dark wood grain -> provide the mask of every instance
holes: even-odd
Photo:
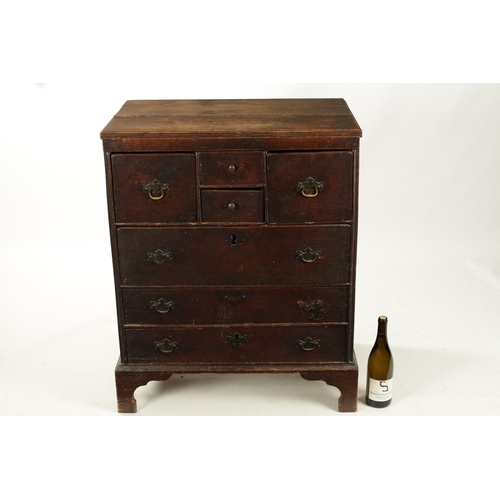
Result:
[[[197,220],[196,203],[195,156],[183,154],[134,154],[130,155],[114,154],[112,158],[112,169],[114,192],[116,222],[185,222]],[[161,200],[152,200],[144,188],[155,180],[167,185],[168,189]]]
[[[253,99],[249,100],[233,99],[207,100],[128,100],[116,114],[116,118],[132,117],[141,118],[151,116],[177,116],[190,117],[202,115],[211,115],[217,118],[222,115],[236,116],[262,116],[271,117],[275,115],[293,116],[308,115],[312,116],[331,115],[352,115],[344,99],[338,98],[323,99]]]
[[[333,403],[331,407],[341,412],[355,412],[357,408],[357,391],[358,367],[355,356],[352,361],[343,363],[319,363],[315,364],[307,363],[249,363],[244,365],[231,363],[217,364],[207,362],[201,363],[171,364],[167,363],[155,364],[151,363],[137,364],[125,364],[119,359],[115,369],[116,386],[119,412],[133,413],[137,411],[137,403],[134,395],[135,389],[152,381],[162,381],[167,380],[174,374],[182,375],[211,373],[222,374],[237,373],[260,374],[288,374],[293,377],[298,374],[307,380],[323,380],[329,385],[337,387],[341,392],[338,402],[338,406]]]
[[[358,369],[354,353],[354,315],[358,208],[359,142],[362,132],[344,99],[263,99],[255,100],[214,100],[127,101],[101,133],[105,155],[107,190],[121,354],[115,373],[119,412],[136,412],[135,388],[154,380],[165,380],[177,373],[298,373],[308,380],[321,380],[340,389],[339,411],[356,411]],[[320,187],[300,190],[301,183]]]
[[[329,385],[337,387],[341,392],[338,402],[338,412],[357,412],[358,386],[358,368],[356,359],[353,353],[352,361],[329,371],[324,370],[308,371],[301,372],[301,375],[304,379],[313,381],[320,380],[324,381]]]
[[[265,174],[264,170],[265,158],[265,154],[261,151],[220,151],[216,152],[205,152],[199,154],[199,181],[201,187],[263,187],[265,183]]]
[[[301,135],[314,133],[320,135],[361,137],[361,130],[344,100],[340,99],[321,99],[315,100],[307,99],[285,100],[276,99],[272,100],[178,101],[128,101],[101,132],[101,138],[126,137],[159,137],[177,135],[197,135],[216,134],[220,135],[277,136],[285,134]]]
[[[251,363],[255,362],[268,363],[290,362],[309,363],[332,361],[346,362],[345,341],[346,326],[334,325],[278,326],[212,326],[184,328],[176,327],[157,329],[126,329],[128,363],[152,362],[157,363],[201,363],[209,360],[214,363]],[[168,354],[155,347],[155,342],[161,342],[166,339],[177,343],[178,347]],[[297,343],[301,340],[309,338],[319,341],[319,346],[305,352]],[[237,334],[245,338],[240,345],[234,345],[226,339]]]
[[[264,222],[264,195],[263,190],[229,189],[224,190],[201,190],[201,200],[202,222],[232,222],[236,223],[247,222]]]
[[[190,136],[186,134],[177,135],[173,134],[161,137],[111,136],[103,140],[103,145],[107,151],[116,151],[133,153],[142,152],[174,151],[181,152],[204,151],[213,151],[215,147],[220,151],[239,149],[246,150],[280,151],[284,150],[293,151],[316,150],[356,150],[359,146],[359,137],[319,135],[315,134],[299,135],[291,133],[278,136],[246,135],[229,135],[223,138],[217,133],[198,136]]]
[[[285,285],[289,284],[306,285],[323,285],[347,283],[349,278],[350,225],[275,227],[235,225],[227,227],[118,228],[120,272],[123,286],[201,285]],[[173,258],[160,265],[147,260],[147,254],[158,249],[171,253]],[[314,262],[306,263],[297,257],[297,252],[309,248],[322,253]]]
[[[280,288],[272,287],[211,287],[158,288],[152,289],[132,288],[123,290],[124,325],[179,325],[277,323],[308,323],[347,322],[347,286],[332,287],[313,287],[301,286]],[[152,303],[157,303],[161,299],[174,304],[168,312],[158,312]]]
[[[353,152],[317,152],[315,153],[291,153],[269,154],[267,158],[269,205],[269,221],[280,223],[348,221],[352,219]],[[311,178],[321,183],[322,188],[315,197],[305,197],[296,185]]]

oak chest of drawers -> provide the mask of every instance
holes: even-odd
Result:
[[[358,153],[361,130],[343,99],[273,99],[265,100],[176,101],[127,101],[101,133],[104,147],[112,249],[117,301],[120,356],[115,372],[119,412],[136,412],[135,388],[154,380],[167,380],[172,374],[199,373],[297,373],[310,380],[321,380],[340,389],[339,411],[356,411],[358,371],[353,346],[357,220]]]

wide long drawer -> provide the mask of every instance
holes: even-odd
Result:
[[[332,325],[316,325],[314,326],[287,326],[203,327],[148,329],[129,329],[125,332],[128,363],[139,363],[144,362],[172,364],[179,363],[233,363],[326,362],[343,362],[346,357],[346,326]]]
[[[126,288],[122,290],[123,296],[124,321],[126,325],[185,325],[255,323],[284,323],[347,322],[348,291],[346,286],[330,287],[297,287],[282,288],[256,287],[245,287],[231,288],[227,287],[167,288],[144,289],[140,288]]]
[[[348,224],[285,227],[265,226],[139,228],[121,228],[117,230],[119,251],[120,279],[122,285],[133,286],[202,285],[325,285],[337,283],[347,283],[349,279],[349,256],[351,228]]]

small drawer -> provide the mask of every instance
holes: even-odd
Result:
[[[264,203],[263,190],[202,190],[201,196],[202,222],[264,222]]]
[[[200,186],[205,187],[264,187],[264,159],[265,157],[263,152],[246,152],[236,151],[234,152],[209,152],[199,153],[199,178]]]
[[[310,362],[339,362],[346,361],[346,337],[347,327],[343,325],[311,325],[307,326],[237,326],[227,327],[223,326],[145,329],[126,329],[125,334],[128,357],[128,363],[141,363],[145,362],[163,364],[190,363],[228,363],[245,362],[249,363]]]
[[[281,153],[269,154],[267,159],[268,183],[269,222],[277,223],[320,222],[338,222],[352,220],[353,191],[353,153],[349,151],[339,151],[337,152],[319,152]]]
[[[195,154],[115,154],[111,157],[116,223],[161,222],[192,222],[197,220]]]
[[[282,288],[260,287],[194,287],[145,289],[141,288],[123,288],[123,312],[125,325],[147,325],[152,326],[222,324],[302,323],[335,323],[347,322],[348,290],[346,286],[332,287],[316,287],[299,286]]]

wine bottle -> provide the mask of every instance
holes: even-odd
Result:
[[[380,316],[378,320],[378,326],[377,337],[368,359],[366,398],[366,403],[370,406],[380,408],[389,406],[392,400],[393,378],[393,359],[387,338],[387,327],[388,319],[384,316]]]

